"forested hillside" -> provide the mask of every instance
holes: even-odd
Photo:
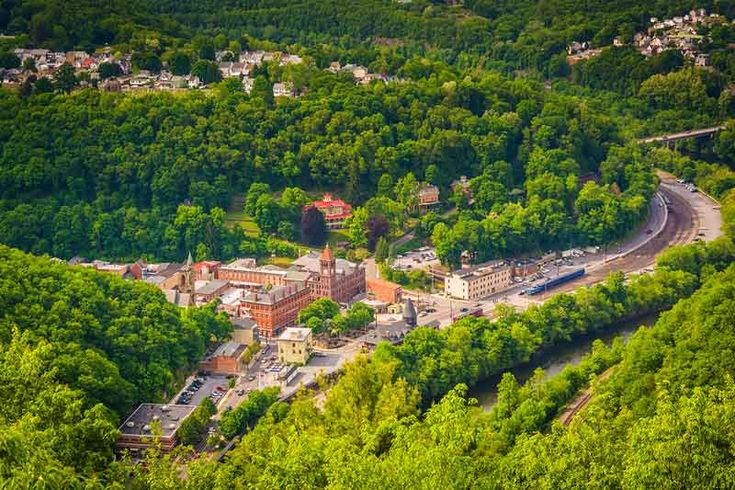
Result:
[[[599,102],[561,93],[544,93],[534,82],[508,79],[492,73],[473,79],[432,80],[387,86],[355,87],[330,74],[315,74],[309,95],[271,105],[259,95],[248,96],[221,86],[218,93],[119,95],[89,90],[67,96],[47,94],[24,98],[1,92],[3,128],[0,132],[0,234],[5,243],[36,253],[49,253],[66,259],[76,255],[131,259],[142,256],[179,261],[200,247],[202,258],[227,258],[260,250],[238,229],[224,228],[223,217],[232,195],[243,195],[254,182],[268,183],[275,189],[296,185],[309,189],[336,188],[350,203],[361,204],[376,193],[380,178],[395,182],[407,174],[437,185],[449,196],[451,181],[461,175],[483,175],[491,185],[472,219],[483,220],[492,211],[502,217],[486,221],[486,234],[496,237],[497,248],[487,249],[483,257],[543,249],[553,243],[602,243],[625,234],[644,216],[655,185],[649,164],[638,151],[621,150],[624,135]],[[405,202],[394,203],[389,195],[376,205],[382,213],[400,224]],[[447,261],[457,261],[457,247],[478,250],[478,236],[457,241],[446,249]],[[600,172],[602,183],[582,188],[578,181],[582,175]],[[509,227],[513,229],[514,241],[498,242]],[[523,190],[509,199],[514,188]]]
[[[54,262],[46,258],[34,257],[0,245],[0,391],[3,401],[0,411],[0,482],[12,488],[25,486],[40,474],[53,488],[106,472],[112,457],[112,448],[121,418],[141,401],[162,400],[197,363],[210,339],[226,336],[231,328],[229,320],[213,313],[213,308],[194,309],[183,312],[167,302],[158,287],[139,282],[133,283],[112,275]]]
[[[30,82],[0,91],[0,488],[404,488],[734,487],[735,397],[731,357],[735,347],[735,25],[735,2],[712,0],[467,0],[460,2],[429,0],[0,0],[0,68],[34,74]],[[312,206],[320,226],[317,239],[297,241],[297,228],[313,200],[330,191],[355,207],[335,239],[350,246],[349,253],[392,255],[388,242],[405,233],[432,245],[446,268],[498,258],[516,258],[584,245],[608,245],[638,230],[658,185],[656,167],[690,181],[720,201],[725,237],[671,249],[657,257],[655,272],[639,274],[614,273],[600,284],[557,295],[520,313],[500,304],[493,319],[466,317],[443,329],[416,327],[397,345],[383,344],[349,364],[318,400],[305,390],[289,404],[278,402],[276,390],[257,392],[220,418],[223,435],[238,436],[221,462],[182,446],[164,457],[152,450],[143,465],[112,458],[120,419],[141,401],[165,401],[196,367],[209,341],[227,339],[231,322],[214,305],[183,310],[168,303],[157,287],[65,264],[73,256],[124,261],[180,261],[191,252],[197,260],[248,257],[280,259],[327,238],[323,216]],[[12,51],[16,47],[96,51],[130,63],[132,72],[173,70],[189,76],[195,63],[217,72],[203,89],[115,92],[99,89],[89,75],[38,75]],[[697,30],[709,66],[702,67],[676,49],[645,57],[632,44],[633,36],[650,25],[650,18],[682,15],[695,7],[729,16],[729,21]],[[539,370],[523,386],[508,372],[537,355],[628,321],[663,312],[656,324],[608,347],[599,341],[581,363],[549,378]],[[252,49],[299,54],[301,62],[279,64],[277,57],[252,68],[249,94],[240,78],[221,79],[217,61]],[[723,124],[726,128],[714,137],[679,143],[676,149],[643,147],[637,138]],[[467,394],[468,388],[502,375],[495,409],[485,414]],[[591,403],[566,427],[555,421],[565,407],[591,385]],[[359,85],[350,71],[324,70],[335,62],[360,64],[383,78]],[[442,202],[435,212],[419,213],[418,191],[429,183],[439,188]],[[567,46],[577,40],[602,50],[575,63],[567,60]],[[295,97],[274,97],[274,83],[292,83]],[[466,175],[470,192],[456,191],[451,182]]]

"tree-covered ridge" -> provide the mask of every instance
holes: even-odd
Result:
[[[212,308],[195,309],[183,311],[168,303],[159,289],[142,282],[130,282],[111,274],[100,274],[90,269],[69,266],[0,246],[0,342],[7,346],[21,333],[27,341],[45,343],[48,355],[45,366],[56,381],[84,393],[89,405],[100,402],[121,415],[142,400],[156,400],[170,392],[181,373],[190,370],[202,355],[211,336],[223,337],[228,333],[229,322],[220,316],[215,316]]]
[[[615,122],[594,99],[543,91],[535,82],[508,79],[494,73],[463,79],[451,72],[414,83],[358,87],[323,71],[312,76],[308,95],[271,105],[259,94],[248,96],[223,85],[214,93],[161,93],[132,96],[86,91],[67,96],[46,94],[25,99],[5,92],[0,94],[4,123],[0,138],[0,227],[4,242],[34,252],[70,257],[76,254],[130,258],[145,255],[180,260],[191,249],[220,259],[253,252],[254,246],[238,229],[224,229],[221,208],[227,208],[231,195],[244,194],[253,182],[269,183],[275,189],[296,185],[309,189],[340,188],[340,196],[357,205],[372,196],[383,178],[396,181],[408,173],[439,186],[448,197],[451,181],[461,175],[483,175],[493,186],[475,211],[477,220],[491,212],[529,215],[518,231],[517,251],[536,250],[555,242],[586,241],[597,243],[625,233],[641,217],[653,189],[649,170],[638,153],[618,150],[608,157],[608,149],[626,140]],[[586,193],[598,198],[612,197],[611,216],[593,215],[589,224],[580,222],[584,210],[608,204],[575,202]],[[576,182],[580,175],[603,172],[604,186],[584,193]],[[393,195],[371,207],[389,217]],[[601,219],[612,220],[603,234],[584,231],[598,226]],[[513,243],[492,251],[493,256],[509,252]],[[512,189],[522,190],[509,201]],[[275,231],[279,221],[265,231]]]
[[[468,66],[486,62],[505,69],[532,69],[557,75],[563,63],[565,46],[570,42],[590,40],[598,46],[609,45],[616,35],[628,40],[646,25],[651,16],[668,17],[683,14],[693,8],[704,8],[734,17],[735,8],[728,2],[686,0],[641,2],[630,0],[612,3],[601,0],[589,0],[582,4],[572,0],[532,0],[508,1],[469,0],[458,6],[440,1],[418,0],[403,2],[388,0],[359,0],[348,2],[336,0],[278,0],[256,1],[250,0],[160,1],[100,2],[89,0],[70,2],[55,0],[33,1],[7,0],[0,6],[0,31],[23,35],[28,43],[58,49],[89,48],[108,44],[153,49],[182,44],[196,34],[233,40],[255,38],[284,45],[301,44],[318,58],[321,53],[338,52],[364,64],[380,60],[391,65],[391,58],[405,59],[416,53],[430,52],[436,57]],[[398,49],[385,50],[373,43],[384,44],[399,44]]]

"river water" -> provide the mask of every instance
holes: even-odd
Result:
[[[604,331],[589,335],[578,337],[571,343],[553,348],[545,352],[532,357],[528,363],[510,370],[521,385],[532,376],[534,370],[538,368],[544,369],[546,379],[559,373],[568,365],[577,365],[585,355],[591,352],[593,341],[600,338],[606,345],[610,346],[615,337],[622,337],[624,342],[642,325],[650,326],[654,324],[659,315],[650,315],[633,321],[625,322],[609,328]],[[469,396],[477,399],[480,405],[484,410],[488,411],[495,405],[497,397],[497,386],[503,374],[486,379],[470,389]]]

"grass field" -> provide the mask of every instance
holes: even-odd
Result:
[[[286,268],[290,266],[295,259],[288,257],[281,257],[275,256],[277,257],[269,257],[263,261],[264,263]]]
[[[257,236],[260,232],[258,225],[254,222],[252,217],[248,215],[242,210],[230,210],[225,215],[225,225],[231,227],[238,223],[248,236]]]

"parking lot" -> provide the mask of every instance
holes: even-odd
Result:
[[[393,263],[392,267],[401,270],[424,269],[435,267],[440,265],[440,261],[437,259],[435,249],[431,247],[424,247],[397,255]]]
[[[212,374],[205,376],[193,376],[187,379],[185,386],[171,401],[171,403],[178,404],[199,405],[205,397],[210,397],[215,404],[219,402],[228,388],[229,381],[225,375]]]

